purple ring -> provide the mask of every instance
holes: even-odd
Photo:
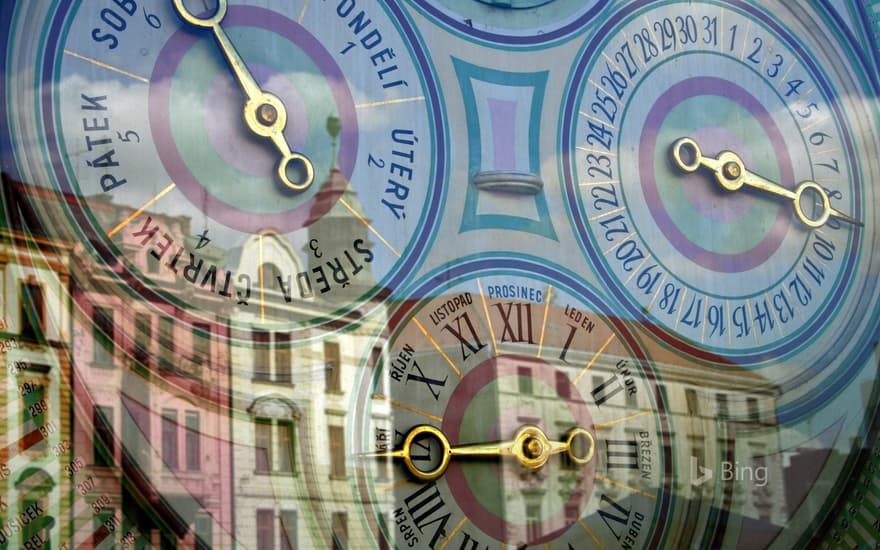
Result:
[[[708,250],[688,239],[677,226],[662,205],[655,177],[655,154],[659,129],[664,119],[673,108],[685,100],[698,95],[716,95],[732,100],[753,114],[770,139],[780,168],[782,181],[794,181],[794,172],[790,158],[784,146],[783,136],[762,104],[743,88],[729,81],[714,77],[694,77],[673,85],[656,100],[646,119],[640,139],[639,168],[644,196],[647,206],[659,228],[677,250],[696,264],[716,272],[735,273],[751,270],[767,261],[780,247],[790,226],[791,219],[784,206],[780,205],[775,219],[767,235],[758,245],[747,251],[734,254],[723,254]]]
[[[358,149],[358,128],[354,102],[343,74],[326,49],[307,31],[297,23],[269,10],[255,7],[230,7],[224,23],[225,27],[248,26],[263,29],[281,36],[302,49],[320,69],[327,80],[342,123],[342,130],[339,137],[338,167],[325,182],[321,182],[319,191],[299,205],[282,212],[270,213],[259,213],[241,209],[220,199],[209,192],[191,172],[175,146],[170,118],[171,86],[177,68],[189,50],[205,36],[179,29],[168,41],[160,53],[151,76],[149,99],[149,114],[154,141],[162,163],[177,187],[192,203],[198,205],[212,218],[231,228],[250,233],[256,233],[268,227],[285,234],[305,227],[318,220],[335,205],[351,178]]]
[[[533,357],[513,355],[502,355],[488,359],[466,374],[453,391],[443,416],[442,428],[452,445],[461,443],[460,433],[467,406],[482,388],[499,378],[518,374],[516,360],[520,363],[542,364],[542,368],[532,369],[531,375],[551,387],[556,387],[555,368]],[[480,505],[465,477],[460,464],[452,461],[445,475],[447,483],[465,515],[482,530],[497,540],[513,543],[523,542],[527,536],[527,524],[514,523],[489,511]],[[595,458],[586,466],[565,506],[539,523],[542,527],[539,539],[525,541],[530,545],[548,542],[570,526],[565,514],[566,505],[573,505],[582,510],[587,500],[595,478],[596,462]],[[593,431],[593,420],[578,389],[569,381],[569,392],[570,398],[566,400],[571,414],[579,426]]]

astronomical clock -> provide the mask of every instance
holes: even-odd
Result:
[[[2,39],[2,353],[5,364],[0,545],[27,548],[588,548],[872,547],[880,538],[878,456],[880,273],[880,4],[874,2],[698,0],[50,0],[6,2],[0,9]]]

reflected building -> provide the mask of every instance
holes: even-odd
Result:
[[[361,238],[368,243],[364,222],[349,215],[338,215],[338,208],[318,220],[310,220],[308,241],[298,247],[270,229],[248,239],[232,258],[232,271],[257,274],[259,309],[239,303],[232,316],[231,353],[233,398],[234,480],[235,538],[242,546],[260,550],[302,548],[361,548],[374,540],[357,519],[360,507],[351,490],[354,464],[348,444],[352,421],[353,387],[361,369],[374,367],[382,353],[381,342],[375,343],[386,322],[381,311],[364,317],[358,309],[336,320],[330,328],[313,328],[305,338],[290,335],[298,320],[338,309],[362,296],[374,283],[370,273],[325,295],[320,281],[334,277],[330,263],[322,251],[342,248],[340,239]],[[333,197],[319,194],[316,208],[322,209],[321,201],[337,201],[338,192]],[[344,192],[347,203],[357,205],[357,199],[350,189]],[[302,299],[291,298],[290,285],[297,285]],[[339,172],[334,170],[329,177],[340,178]],[[367,358],[363,350],[372,350]]]
[[[0,360],[6,369],[0,383],[0,398],[3,412],[0,416],[0,484],[3,488],[0,504],[0,548],[60,548],[71,538],[72,530],[69,519],[72,484],[66,470],[74,459],[71,448],[72,410],[69,388],[71,365],[67,350],[71,342],[69,300],[71,281],[71,247],[41,229],[29,198],[31,190],[17,182],[9,180],[4,173],[2,184],[2,209],[0,213],[0,306]]]
[[[178,548],[229,548],[232,521],[230,476],[231,452],[227,407],[229,361],[223,303],[179,281],[178,295],[182,303],[199,303],[204,311],[217,312],[213,318],[193,317],[177,304],[149,299],[149,288],[134,294],[135,283],[119,263],[96,262],[79,246],[74,272],[73,305],[75,378],[73,384],[78,420],[74,446],[87,466],[84,473],[96,481],[96,493],[106,498],[99,509],[85,497],[93,512],[89,521],[79,523],[74,542],[113,540],[111,547],[136,540],[135,547]],[[175,284],[176,274],[160,263],[148,247],[132,267],[167,287]],[[183,243],[190,235],[189,220],[145,214],[176,240]],[[129,217],[133,209],[108,202],[101,214],[117,220]],[[136,248],[132,232],[123,232],[118,246]]]
[[[361,461],[350,447],[356,425],[354,409],[363,374],[385,362],[386,312],[373,301],[339,319],[337,324],[303,331],[296,320],[346,305],[364,294],[372,283],[353,284],[325,299],[316,286],[299,301],[285,292],[301,273],[321,276],[320,238],[332,249],[340,233],[370,241],[363,220],[329,215],[313,223],[308,243],[292,243],[269,228],[226,253],[205,245],[197,250],[212,264],[250,275],[252,291],[229,301],[186,284],[125,232],[118,238],[119,246],[143,251],[132,267],[98,259],[76,236],[26,232],[22,222],[30,204],[61,217],[64,197],[16,184],[4,186],[5,219],[0,252],[4,285],[1,350],[9,371],[2,394],[7,413],[1,423],[0,483],[5,483],[8,509],[0,511],[1,529],[31,508],[36,518],[7,539],[17,548],[31,538],[73,547],[198,548],[343,548],[372,546],[387,539],[360,520],[364,504],[352,489],[359,468],[369,469],[377,481],[392,481],[400,465],[392,461]],[[711,540],[722,535],[734,515],[743,533],[771,533],[788,520],[785,479],[775,412],[780,390],[754,371],[733,366],[707,368],[656,345],[646,350],[660,376],[650,382],[664,402],[665,450],[679,474],[666,489],[674,494],[671,541]],[[600,401],[607,419],[652,418],[657,414],[647,393],[611,389],[627,386],[620,357],[577,355],[572,351],[553,378],[537,384],[535,374],[551,363],[501,357],[498,367],[509,373],[492,396],[501,434],[539,421],[556,438],[572,423],[566,400],[588,409]],[[509,469],[493,500],[524,494],[509,512],[522,520],[525,540],[540,539],[552,525],[536,521],[545,509],[563,509],[562,526],[575,522],[583,510],[565,503],[591,499],[570,463],[531,475]],[[638,451],[641,436],[637,424],[615,423],[613,450],[600,438],[595,449],[599,462],[614,457],[617,482],[634,487],[661,466]],[[161,217],[145,212],[176,241],[197,247],[188,218]],[[380,432],[393,434],[394,410],[390,402],[373,400],[369,422]],[[167,290],[177,288],[178,305],[160,299],[128,274],[135,268]],[[724,476],[724,465],[766,471],[766,484]],[[107,201],[98,215],[124,220],[133,209]],[[629,500],[625,487],[605,486],[602,494],[623,507]],[[594,394],[572,394],[569,379],[585,376]],[[716,473],[710,481],[693,483],[703,467]],[[368,503],[391,514],[393,496],[386,502]],[[382,395],[392,395],[389,380],[381,380]],[[195,317],[183,304],[211,314]],[[346,202],[357,205],[357,198],[347,191]]]

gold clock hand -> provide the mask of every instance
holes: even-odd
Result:
[[[800,183],[794,191],[782,186],[746,169],[742,160],[735,152],[723,151],[715,158],[703,156],[700,147],[693,139],[685,137],[677,140],[672,147],[673,160],[678,167],[686,172],[694,172],[701,166],[705,166],[714,172],[716,181],[727,191],[735,191],[747,186],[772,195],[783,197],[792,201],[796,215],[800,221],[810,228],[822,227],[832,216],[857,226],[863,226],[862,222],[831,207],[828,193],[817,183],[809,180]],[[801,202],[802,197],[807,191],[819,196],[821,203],[821,214],[816,218],[809,217],[803,209]]]
[[[283,133],[287,122],[287,113],[284,104],[276,95],[262,90],[232,43],[221,24],[226,15],[228,6],[227,0],[218,0],[217,8],[214,14],[206,18],[201,18],[189,12],[181,0],[172,0],[178,15],[188,24],[198,27],[211,29],[220,48],[227,60],[237,80],[248,98],[243,110],[245,122],[252,132],[262,137],[269,137],[282,156],[277,167],[277,176],[284,185],[294,190],[301,191],[308,188],[314,180],[314,169],[312,163],[306,156],[292,151]],[[292,180],[288,174],[289,169],[298,174],[297,181]]]
[[[595,444],[593,435],[584,428],[576,428],[571,431],[565,441],[551,441],[541,429],[532,425],[526,425],[520,428],[511,441],[469,444],[452,446],[446,436],[438,429],[429,425],[420,425],[411,429],[404,440],[402,448],[396,451],[368,453],[364,456],[402,459],[412,475],[421,480],[430,481],[438,478],[443,475],[453,457],[493,457],[512,456],[524,467],[531,470],[537,470],[544,466],[552,455],[565,452],[575,464],[584,465],[590,462],[594,456]],[[415,441],[426,437],[435,439],[441,448],[439,464],[428,470],[422,470],[412,460],[412,447]],[[587,451],[581,455],[575,449],[578,437],[584,437],[587,442]]]

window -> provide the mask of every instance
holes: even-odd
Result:
[[[625,391],[626,407],[632,411],[638,410],[638,396],[635,390],[635,386],[631,387],[627,387]]]
[[[371,354],[368,365],[369,367],[373,368],[377,367],[382,359],[382,347],[378,346],[374,346],[372,349]]]
[[[206,365],[210,362],[211,352],[211,329],[209,324],[205,323],[194,323],[192,332],[193,342],[193,360],[196,365]]]
[[[94,306],[92,312],[93,334],[93,365],[99,367],[113,367],[114,343],[114,329],[113,310],[109,308]]]
[[[705,440],[703,436],[688,435],[690,446],[691,457],[695,458],[698,466],[705,466]],[[703,471],[698,468],[697,471],[699,472]]]
[[[344,442],[344,430],[342,426],[328,426],[329,450],[330,451],[331,469],[330,476],[337,479],[346,477],[345,453]]]
[[[527,367],[518,367],[517,369],[519,394],[524,395],[531,395],[533,392],[533,380],[531,374],[531,369]]]
[[[334,550],[345,550],[348,546],[347,517],[346,512],[334,512],[332,515],[332,545]]]
[[[20,334],[23,339],[29,341],[36,341],[43,337],[43,332],[45,316],[45,305],[43,291],[41,285],[32,281],[20,285],[20,311],[21,327]]]
[[[93,409],[93,441],[94,463],[97,466],[112,466],[114,461],[115,449],[115,443],[113,433],[113,408],[99,405]]]
[[[253,335],[254,343],[254,379],[261,381],[271,381],[270,349],[270,336],[268,332],[264,331],[254,331]]]
[[[286,511],[282,510],[280,519],[281,545],[281,550],[295,550],[297,546],[297,538],[296,534],[297,520],[297,512],[288,510]]]
[[[270,262],[263,262],[260,267],[259,278],[260,288],[274,288],[277,283],[278,285],[278,280],[281,276],[280,269],[274,264]]]
[[[168,469],[178,469],[178,452],[177,429],[177,410],[166,408],[162,410],[162,455],[163,461]]]
[[[253,379],[256,381],[288,384],[292,382],[292,366],[291,341],[290,334],[281,332],[278,333],[254,330],[253,334],[254,348],[254,370]],[[273,376],[273,365],[274,367],[274,379]]]
[[[196,550],[209,550],[212,546],[212,526],[210,516],[200,512],[196,517],[195,522],[196,546]]]
[[[725,418],[729,417],[729,413],[728,398],[727,394],[720,393],[716,395],[718,408],[718,413],[721,418]]]
[[[341,393],[340,358],[339,344],[335,342],[325,342],[324,346],[325,384],[327,393]]]
[[[255,472],[260,473],[276,472],[281,473],[293,473],[295,469],[295,432],[293,420],[262,418],[255,418]]]
[[[186,469],[190,471],[200,471],[201,463],[200,428],[200,416],[198,411],[186,411],[185,416],[185,425],[186,429],[185,436],[185,455]]]
[[[114,524],[113,518],[116,512],[114,508],[105,507],[101,509],[99,513],[93,515],[92,547],[97,548],[101,543],[114,540],[114,533],[109,530],[108,526]]]
[[[274,345],[275,373],[275,382],[288,384],[292,382],[291,367],[290,333],[275,333],[274,337],[275,341]]]
[[[160,269],[160,258],[157,258],[155,254],[148,252],[146,255],[146,261],[147,273],[151,274],[155,274],[159,273]]]
[[[277,423],[278,443],[277,447],[278,461],[278,471],[288,473],[294,471],[294,435],[293,422],[288,420],[279,420]]]
[[[149,384],[139,384],[138,391],[132,399],[125,404],[129,414],[121,416],[121,432],[126,438],[125,447],[136,464],[144,471],[150,471],[154,444],[151,438],[151,413],[146,403],[150,403],[149,394]],[[131,391],[125,388],[125,392]]]
[[[539,504],[531,504],[526,506],[527,534],[527,539],[530,541],[538,540],[541,536],[541,508]]]
[[[760,421],[760,415],[758,403],[758,398],[750,397],[747,398],[747,402],[748,416],[750,420],[755,421]]]
[[[257,418],[255,422],[255,468],[257,472],[266,473],[271,470],[272,438],[272,420],[264,418]]]
[[[556,390],[559,397],[564,400],[568,400],[571,398],[571,394],[570,390],[571,384],[569,381],[568,376],[564,372],[558,371],[555,374],[555,380]]]
[[[23,386],[29,390],[23,397],[21,415],[21,437],[19,441],[19,451],[34,451],[41,452],[47,449],[48,443],[40,430],[46,426],[49,420],[48,410],[49,406],[47,399],[46,388],[48,380],[44,378],[28,380]]]
[[[161,317],[159,320],[159,332],[158,336],[160,365],[164,368],[173,369],[175,348],[174,339],[174,322],[172,318],[168,317]]]
[[[685,389],[685,394],[687,410],[687,413],[692,416],[699,416],[699,407],[697,399],[696,391],[693,389]]]
[[[135,341],[134,358],[140,365],[148,363],[150,343],[152,339],[152,319],[150,315],[145,313],[137,313],[135,316],[135,333],[134,337]]]
[[[268,509],[257,509],[257,550],[274,550],[274,510]]]

